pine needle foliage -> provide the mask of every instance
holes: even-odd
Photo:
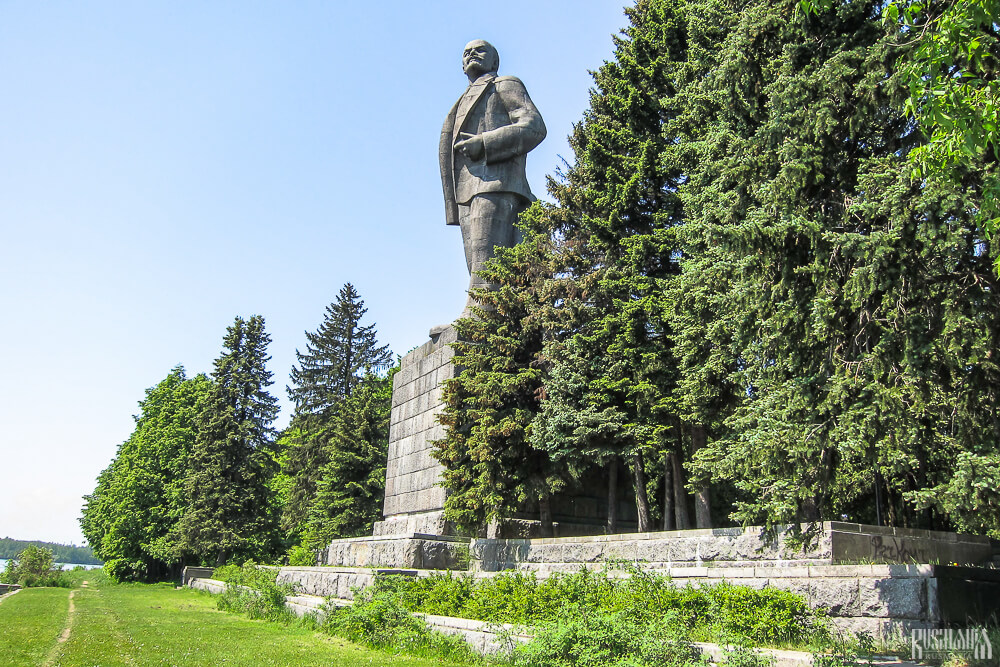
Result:
[[[275,550],[276,523],[269,495],[269,483],[275,471],[275,433],[271,425],[278,412],[277,400],[268,392],[272,375],[266,368],[270,338],[264,329],[264,318],[255,314],[247,320],[237,316],[223,339],[223,352],[214,362],[213,389],[200,418],[197,438],[191,456],[191,464],[185,487],[190,503],[179,525],[180,553],[202,563],[222,565],[232,560],[262,559]]]
[[[316,332],[306,332],[307,344],[305,353],[296,350],[298,365],[292,368],[290,376],[291,384],[286,389],[296,407],[289,427],[279,441],[282,476],[288,480],[287,491],[281,513],[281,527],[287,542],[294,543],[300,539],[310,520],[311,506],[316,501],[323,468],[329,463],[331,449],[330,436],[336,429],[334,425],[343,406],[358,386],[374,376],[382,376],[392,362],[392,354],[387,345],[378,345],[376,324],[363,325],[362,321],[367,312],[364,302],[352,284],[347,282],[339,292],[336,300],[327,306],[323,320]],[[378,438],[369,444],[377,447]],[[312,535],[316,534],[313,520]]]
[[[691,13],[712,19],[690,23],[690,52],[699,56],[693,71],[702,73],[684,91],[689,124],[697,133],[688,180],[679,191],[688,218],[683,229],[685,260],[673,325],[678,341],[683,399],[688,411],[715,419],[725,432],[700,453],[695,471],[704,478],[732,481],[744,494],[732,516],[745,523],[841,518],[931,528],[997,529],[997,493],[959,485],[973,470],[996,471],[998,424],[993,409],[1000,381],[994,356],[1000,319],[990,255],[975,227],[973,193],[953,183],[912,181],[906,157],[924,139],[904,110],[908,91],[894,65],[908,46],[882,26],[879,2],[846,2],[819,16],[799,14],[796,2],[751,2],[735,12],[719,1],[690,2]]]
[[[298,365],[293,367],[290,374],[291,384],[285,388],[295,405],[295,415],[322,414],[351,394],[366,372],[384,372],[392,362],[392,355],[387,345],[378,346],[376,324],[362,325],[361,321],[367,312],[364,302],[352,284],[347,282],[339,291],[337,300],[326,307],[324,318],[316,332],[305,332],[307,340],[306,352],[296,351]]]
[[[536,205],[522,219],[526,240],[516,248],[502,252],[487,270],[498,291],[480,295],[485,308],[479,320],[458,323],[463,341],[455,345],[462,374],[446,389],[448,437],[441,451],[451,519],[465,525],[508,515],[525,502],[538,502],[544,519],[546,498],[573,478],[582,479],[603,467],[616,478],[620,458],[630,463],[641,530],[651,529],[652,509],[647,494],[646,465],[678,446],[674,434],[681,425],[672,398],[675,376],[671,339],[665,322],[664,285],[679,273],[672,229],[681,221],[676,189],[683,174],[673,160],[663,158],[672,142],[664,130],[678,112],[671,103],[685,66],[685,25],[680,2],[643,1],[625,11],[631,23],[615,41],[615,58],[595,72],[589,108],[569,139],[576,158],[563,175],[548,184],[557,206]]]
[[[537,317],[539,288],[546,273],[546,249],[550,238],[534,226],[541,221],[541,204],[537,204],[522,217],[525,240],[512,249],[497,248],[497,256],[482,272],[483,277],[500,288],[473,292],[481,307],[475,309],[477,317],[458,320],[455,324],[459,334],[453,362],[462,370],[458,376],[446,382],[443,397],[445,406],[440,419],[446,427],[446,437],[437,443],[434,455],[444,466],[444,484],[449,491],[444,505],[447,518],[466,531],[477,534],[490,522],[501,522],[516,515],[526,504],[541,503],[544,507],[552,492],[559,489],[563,481],[547,454],[530,444],[530,426],[537,411],[544,377],[539,357],[542,347],[542,331]]]
[[[649,526],[657,504],[646,494],[651,461],[681,461],[671,484],[685,484],[707,508],[707,488],[734,490],[723,498],[730,519],[746,524],[846,518],[864,522],[1000,534],[1000,424],[993,409],[1000,385],[996,356],[1000,316],[993,263],[1000,253],[976,226],[991,170],[964,167],[947,179],[914,174],[912,157],[930,149],[912,113],[912,68],[921,42],[905,39],[909,24],[883,20],[883,3],[848,0],[817,13],[802,12],[798,1],[641,0],[626,12],[631,23],[616,40],[614,58],[596,71],[590,106],[571,138],[575,161],[549,186],[557,206],[536,206],[526,220],[527,247],[502,252],[490,270],[501,290],[481,296],[486,307],[480,320],[460,324],[459,360],[465,369],[446,391],[448,436],[442,448],[452,519],[471,524],[508,513],[524,498],[541,496],[518,466],[529,457],[575,476],[606,464],[610,486],[618,459],[630,463],[640,526]],[[682,527],[684,493],[672,497]],[[669,516],[670,493],[661,506]]]
[[[576,158],[561,179],[550,179],[549,190],[559,204],[549,218],[554,239],[550,280],[546,286],[546,314],[544,355],[549,371],[542,408],[532,430],[532,443],[580,475],[596,466],[608,467],[609,475],[617,475],[617,460],[628,461],[631,469],[640,530],[651,530],[651,510],[646,488],[645,463],[676,447],[671,434],[680,427],[673,397],[676,376],[670,332],[664,317],[670,292],[665,287],[680,273],[673,230],[682,220],[677,188],[685,175],[669,149],[677,139],[668,131],[679,111],[674,102],[686,68],[686,20],[682,2],[643,1],[626,10],[630,23],[615,40],[614,58],[595,72],[589,108],[569,139]]]
[[[302,545],[312,548],[323,548],[334,538],[353,537],[371,534],[373,523],[380,518],[384,496],[388,450],[389,421],[394,370],[384,377],[373,374],[366,375],[339,407],[328,429],[320,438],[326,443],[326,462],[319,470],[315,496],[311,499],[302,539]]]

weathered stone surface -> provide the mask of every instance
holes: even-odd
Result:
[[[224,592],[226,585],[224,582],[207,578],[192,578],[186,582],[186,585],[192,588],[206,591],[210,593],[217,594]]]
[[[449,327],[442,330],[435,339],[426,343],[403,358],[400,371],[395,375],[390,423],[390,438],[386,472],[386,487],[383,513],[386,519],[376,524],[373,531],[375,536],[402,535],[414,532],[445,534],[450,530],[441,516],[445,497],[445,490],[439,486],[441,467],[432,455],[434,441],[445,434],[435,419],[443,406],[440,399],[440,382],[454,376],[453,353],[448,344],[458,339],[454,329]]]
[[[929,615],[926,579],[922,577],[909,577],[903,578],[870,579],[859,581],[859,597],[860,615],[866,616],[887,617],[899,619],[928,620]]]
[[[353,598],[353,589],[362,589],[370,584],[373,580],[374,576],[371,570],[342,568],[318,567],[284,567],[279,569],[277,584],[291,584],[296,592],[321,597],[331,597],[349,600]]]
[[[810,578],[809,602],[811,607],[827,609],[831,616],[860,616],[859,590],[858,579],[837,577],[823,578]]]
[[[484,571],[516,567],[520,564],[544,564],[551,569],[561,563],[586,563],[620,559],[651,563],[740,566],[785,566],[793,562],[801,566],[841,563],[850,553],[862,560],[871,560],[871,543],[886,544],[885,540],[896,540],[891,528],[875,527],[866,533],[868,527],[855,524],[826,523],[813,526],[810,539],[803,543],[787,526],[768,533],[761,528],[710,529],[580,537],[537,539],[524,542],[510,539],[499,541],[517,548],[489,547],[479,539],[473,546],[474,567]],[[988,539],[922,530],[917,538],[924,546],[924,553],[953,554],[962,549],[967,558],[980,558],[984,563],[994,547]],[[871,565],[885,575],[896,575],[916,572],[929,565],[906,562],[897,564]],[[831,524],[853,530],[831,530]],[[862,550],[857,545],[869,545]]]
[[[993,550],[990,539],[985,537],[935,531],[894,528],[830,522],[829,527],[835,548],[833,557],[836,562],[846,562],[862,560],[884,563],[936,563],[977,564],[987,562],[992,558]]]
[[[319,561],[326,565],[336,567],[385,568],[390,567],[437,569],[467,569],[469,557],[468,538],[448,538],[428,534],[412,533],[404,536],[353,538],[333,541],[328,547],[320,552]]]
[[[519,633],[514,626],[507,624],[500,625],[474,620],[426,614],[415,614],[435,629],[443,633],[461,636],[473,649],[482,654],[490,655],[500,653],[510,653],[514,643],[524,643],[530,640],[532,636]],[[502,636],[499,631],[504,631]]]
[[[769,587],[787,591],[797,594],[808,600],[810,599],[810,579],[807,577],[785,577],[781,578],[769,578],[766,583]]]
[[[182,584],[186,586],[190,580],[197,578],[210,579],[214,571],[214,568],[208,567],[186,566],[182,571]]]

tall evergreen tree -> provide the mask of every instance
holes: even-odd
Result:
[[[289,428],[282,435],[279,445],[281,449],[282,474],[288,478],[287,493],[281,513],[281,526],[287,541],[295,543],[305,528],[312,504],[315,500],[323,468],[329,461],[329,436],[340,407],[366,375],[387,370],[393,359],[388,345],[378,345],[376,324],[362,325],[367,308],[352,284],[348,283],[341,288],[336,301],[327,306],[323,321],[315,333],[306,332],[307,348],[305,354],[296,350],[298,366],[293,366],[290,377],[292,384],[286,388],[296,406]]]
[[[544,355],[551,368],[541,412],[533,428],[533,443],[579,471],[597,464],[606,467],[609,484],[609,530],[615,530],[615,486],[622,462],[631,472],[640,530],[652,529],[653,507],[647,493],[647,464],[667,454],[684,457],[673,434],[681,427],[672,396],[676,381],[671,338],[665,320],[667,285],[679,272],[673,229],[683,220],[676,189],[684,174],[669,150],[676,139],[668,130],[679,112],[674,100],[685,70],[686,30],[683,2],[643,0],[625,11],[631,24],[615,40],[615,57],[597,70],[589,107],[570,139],[576,158],[561,181],[551,181],[550,190],[560,207],[551,217],[556,242],[548,299],[551,307]]]
[[[696,523],[709,523],[707,487],[735,490],[731,519],[747,523],[839,518],[930,528],[955,528],[1000,534],[1000,424],[992,409],[1000,389],[1000,369],[995,360],[1000,324],[992,262],[1000,253],[977,229],[976,218],[993,172],[964,167],[947,178],[914,179],[910,154],[927,142],[906,110],[913,70],[898,71],[916,44],[886,30],[879,3],[849,0],[817,14],[799,13],[800,0],[733,5],[723,0],[639,0],[611,61],[598,71],[590,108],[572,138],[576,158],[563,181],[551,185],[559,206],[535,208],[529,229],[550,245],[526,264],[520,247],[500,254],[489,270],[501,289],[482,298],[492,309],[465,326],[457,357],[466,370],[446,391],[448,436],[441,447],[452,518],[474,524],[511,510],[530,473],[503,462],[540,453],[579,472],[596,463],[608,466],[609,492],[614,486],[616,460],[630,463],[641,526],[646,525],[643,474],[661,453],[666,485],[695,491]],[[663,514],[686,526],[686,494],[664,493]]]
[[[146,391],[144,400],[140,401],[135,430],[121,446],[112,462],[100,475],[95,491],[86,497],[81,520],[82,531],[98,557],[105,561],[105,572],[117,580],[149,580],[168,576],[179,562],[175,554],[175,528],[187,506],[184,481],[189,471],[189,457],[196,439],[198,418],[211,389],[211,381],[201,374],[187,380],[183,367],[178,366],[160,383]]]
[[[392,361],[392,355],[387,345],[378,346],[375,324],[365,325],[360,324],[367,311],[364,302],[351,283],[347,283],[341,288],[336,301],[327,306],[323,321],[316,332],[306,332],[307,344],[305,353],[295,350],[299,366],[293,366],[290,377],[292,384],[287,387],[288,394],[295,405],[295,415],[322,414],[348,396],[367,371],[374,372],[387,370]]]
[[[563,178],[548,185],[559,206],[535,208],[529,216],[527,234],[533,247],[501,253],[490,269],[492,281],[504,288],[482,297],[489,308],[479,321],[464,323],[456,359],[464,371],[446,390],[448,435],[439,454],[445,466],[450,518],[466,525],[511,513],[521,499],[534,496],[541,500],[562,482],[556,470],[590,478],[596,465],[604,469],[608,487],[608,530],[616,532],[617,482],[622,464],[630,471],[640,529],[651,530],[658,505],[648,495],[666,462],[671,465],[663,511],[665,527],[688,526],[688,498],[683,485],[682,463],[690,458],[687,444],[702,425],[682,420],[673,395],[676,377],[671,338],[666,322],[673,293],[667,288],[679,272],[674,229],[683,219],[676,188],[684,177],[679,158],[672,150],[677,140],[674,119],[681,113],[674,100],[687,72],[684,4],[668,0],[644,0],[626,10],[631,24],[615,42],[615,58],[596,71],[590,106],[570,139],[576,157]],[[699,525],[709,525],[707,489],[699,488]]]
[[[541,205],[536,205],[523,216],[525,240],[511,249],[497,248],[497,257],[481,272],[488,283],[500,286],[496,290],[475,292],[478,317],[456,321],[460,339],[455,345],[454,363],[463,371],[447,382],[443,395],[445,406],[440,419],[446,427],[446,437],[436,444],[435,457],[445,466],[444,482],[448,492],[444,505],[447,518],[470,533],[480,532],[491,522],[503,523],[527,506],[539,505],[544,531],[551,533],[550,495],[563,485],[562,476],[545,451],[530,444],[531,423],[539,409],[544,373],[540,357],[542,349],[542,330],[539,318],[541,289],[547,270],[548,231],[539,230]]]
[[[260,558],[273,552],[276,526],[269,499],[269,481],[275,470],[275,433],[271,426],[278,412],[277,400],[267,391],[272,375],[267,369],[269,336],[265,331],[263,317],[256,315],[247,320],[237,317],[223,339],[223,353],[214,363],[214,388],[202,413],[185,488],[191,502],[179,524],[180,552],[201,562],[221,565],[232,559]]]
[[[943,528],[967,519],[944,490],[955,492],[973,470],[996,470],[998,425],[990,408],[1000,386],[994,355],[1000,317],[989,256],[997,253],[982,244],[972,216],[975,174],[968,174],[967,190],[948,183],[912,182],[906,154],[924,139],[903,113],[907,91],[893,65],[908,45],[883,29],[877,2],[849,2],[816,17],[799,15],[796,2],[751,2],[737,12],[721,1],[691,2],[691,13],[712,18],[697,22],[689,37],[701,76],[686,91],[690,124],[702,133],[681,194],[687,211],[685,273],[677,286],[685,296],[674,322],[682,363],[681,393],[692,410],[714,415],[729,428],[700,454],[701,476],[730,480],[745,492],[734,514],[742,522],[850,517],[858,520]],[[966,506],[996,507],[997,495],[965,490]],[[997,529],[985,513],[974,524],[977,530]],[[957,475],[953,464],[965,461],[967,467]]]
[[[318,472],[315,495],[310,500],[301,544],[313,548],[322,548],[335,538],[371,535],[373,523],[381,518],[385,486],[393,369],[386,377],[368,373],[338,407],[336,413],[320,439],[324,442],[327,461]]]

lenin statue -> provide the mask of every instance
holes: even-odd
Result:
[[[525,174],[526,154],[538,145],[546,135],[545,125],[521,81],[514,76],[498,76],[499,54],[487,41],[475,40],[466,45],[463,54],[463,69],[471,84],[450,110],[442,128],[439,155],[447,225],[460,225],[470,279],[469,288],[492,288],[476,274],[486,260],[494,256],[494,246],[511,247],[519,241],[514,225],[518,215],[535,199],[530,191]],[[470,295],[461,317],[468,317],[473,300]]]

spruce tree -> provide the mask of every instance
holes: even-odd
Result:
[[[267,369],[269,336],[264,330],[264,318],[256,314],[247,320],[237,317],[223,339],[223,354],[214,361],[214,386],[201,417],[185,488],[191,501],[179,525],[180,552],[200,562],[220,565],[232,560],[259,559],[273,553],[276,527],[269,495],[269,482],[275,471],[275,434],[271,425],[278,412],[277,400],[267,391],[272,375]]]
[[[537,227],[543,220],[540,203],[521,216],[525,240],[513,248],[497,248],[497,255],[481,272],[486,280],[498,289],[473,293],[481,308],[476,308],[477,317],[456,321],[460,341],[454,344],[454,362],[462,371],[457,377],[447,381],[443,394],[444,408],[440,420],[446,427],[446,437],[436,444],[435,457],[444,465],[444,486],[449,490],[445,503],[446,517],[467,532],[480,534],[490,522],[503,523],[528,507],[539,506],[544,533],[552,534],[549,498],[565,484],[558,466],[553,464],[548,453],[530,443],[531,424],[538,411],[543,388],[542,329],[539,316],[550,235]]]
[[[324,319],[315,333],[306,332],[307,345],[305,354],[296,350],[298,365],[292,368],[287,392],[296,406],[289,428],[282,435],[280,442],[283,475],[288,477],[287,494],[281,514],[281,527],[287,541],[295,543],[304,530],[311,506],[315,500],[323,468],[329,461],[329,436],[340,407],[367,374],[377,374],[386,370],[393,360],[387,345],[378,345],[376,324],[363,325],[362,320],[368,310],[352,284],[348,283],[341,288],[336,301],[327,306]]]
[[[350,396],[341,402],[330,424],[318,438],[325,443],[326,462],[318,471],[315,495],[309,499],[307,516],[302,538],[303,547],[322,548],[335,538],[353,537],[371,534],[373,523],[381,518],[385,487],[393,370],[385,377],[367,373],[356,386]]]
[[[299,366],[293,366],[290,376],[291,384],[287,388],[290,399],[295,403],[295,415],[322,414],[348,396],[366,372],[384,372],[392,362],[392,355],[387,345],[378,346],[375,324],[365,326],[360,323],[367,312],[364,302],[351,283],[347,283],[341,288],[336,301],[327,306],[323,320],[316,332],[305,332],[307,340],[306,352],[295,351]]]
[[[665,319],[667,286],[679,272],[673,229],[683,220],[676,189],[684,174],[670,150],[677,138],[670,134],[671,124],[679,112],[674,99],[684,78],[686,49],[685,5],[671,0],[645,0],[626,10],[630,24],[615,41],[615,57],[595,72],[589,107],[570,138],[575,158],[562,180],[549,183],[560,208],[550,216],[554,238],[553,277],[547,286],[548,326],[544,355],[550,370],[540,414],[533,427],[532,442],[580,474],[595,465],[604,466],[609,484],[609,530],[616,530],[614,493],[620,464],[626,465],[631,474],[640,530],[652,530],[654,508],[647,492],[647,466],[669,453],[686,459],[673,434],[683,426],[674,406],[675,365],[670,334]]]
[[[700,77],[686,90],[690,126],[701,132],[681,195],[687,212],[684,272],[674,321],[682,372],[681,393],[688,408],[724,423],[723,437],[712,440],[698,458],[700,476],[731,481],[744,492],[733,517],[742,522],[777,522],[846,517],[862,521],[926,527],[973,526],[978,530],[996,529],[984,515],[970,524],[961,506],[996,506],[996,494],[958,490],[962,480],[996,462],[998,425],[990,409],[1000,385],[993,354],[1000,318],[990,261],[995,252],[981,242],[973,216],[977,174],[968,173],[964,185],[913,181],[906,154],[924,140],[903,111],[908,92],[893,66],[909,45],[884,30],[876,2],[849,2],[818,16],[799,15],[796,2],[751,2],[737,12],[721,1],[692,2],[691,12],[713,19],[695,22],[689,37]]]
[[[615,59],[597,70],[591,105],[569,139],[576,158],[561,179],[549,181],[557,207],[537,206],[524,220],[530,245],[501,253],[488,271],[500,290],[481,296],[489,307],[478,321],[459,324],[463,340],[455,346],[462,374],[448,385],[443,422],[450,428],[438,454],[446,467],[449,518],[466,526],[510,515],[524,498],[542,500],[565,483],[566,474],[583,479],[603,467],[608,486],[608,530],[615,531],[618,470],[625,464],[631,475],[640,529],[650,530],[659,507],[648,495],[660,479],[669,480],[666,527],[688,527],[688,502],[680,465],[689,458],[688,444],[701,425],[683,420],[673,395],[677,379],[668,319],[674,294],[667,288],[679,272],[674,229],[684,219],[676,191],[684,176],[681,158],[675,151],[678,88],[687,81],[685,5],[669,0],[645,0],[626,10],[631,24],[615,42]],[[698,488],[703,509],[707,509],[707,489]],[[707,511],[699,512],[700,526],[711,523]],[[670,476],[659,473],[671,463]]]

